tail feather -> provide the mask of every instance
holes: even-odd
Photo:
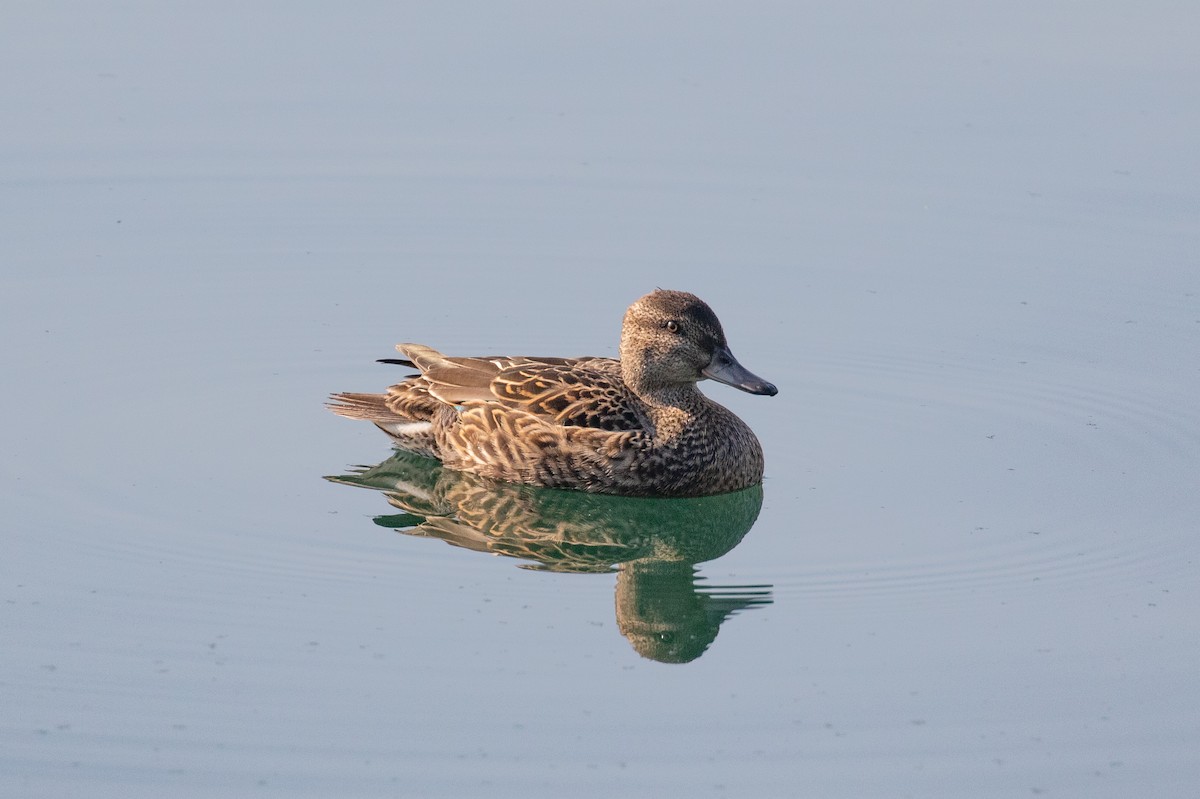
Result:
[[[326,406],[329,410],[338,415],[346,418],[366,420],[379,424],[392,423],[405,420],[388,407],[385,394],[356,393],[347,392],[332,394]]]
[[[405,366],[411,368],[417,368],[415,363],[409,359],[389,358],[375,359],[377,363],[381,363],[399,365]]]
[[[365,420],[373,423],[392,438],[396,446],[428,457],[441,458],[430,418],[415,418],[397,411],[392,395],[345,392],[331,395],[327,407],[330,411],[345,418]]]

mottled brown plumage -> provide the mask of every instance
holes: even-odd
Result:
[[[420,371],[382,394],[337,393],[328,407],[339,415],[372,421],[392,437],[398,447],[441,459],[449,468],[511,482],[633,496],[696,496],[737,490],[762,482],[763,458],[759,441],[742,420],[698,391],[696,382],[709,377],[752,393],[774,395],[777,389],[744,369],[731,355],[719,321],[710,308],[691,293],[658,290],[638,300],[626,311],[618,360],[603,358],[449,357],[417,343],[396,345],[406,359],[397,361]]]

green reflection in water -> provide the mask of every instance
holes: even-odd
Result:
[[[616,616],[619,629],[641,655],[661,662],[682,663],[697,659],[714,640],[722,623],[736,612],[772,603],[770,585],[707,586],[694,565],[717,558],[732,550],[752,527],[762,506],[762,486],[722,495],[681,499],[631,498],[542,488],[493,481],[443,468],[439,461],[399,451],[382,464],[328,479],[334,482],[379,490],[402,513],[376,517],[375,523],[411,535],[433,537],[462,548],[521,559],[523,569],[577,573],[616,572]]]

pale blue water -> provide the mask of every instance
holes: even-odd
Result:
[[[1200,12],[1177,4],[1009,5],[989,11],[946,3],[818,8],[537,4],[332,10],[317,4],[175,6],[15,5],[0,28],[0,330],[7,344],[0,463],[7,546],[0,564],[0,794],[16,796],[982,796],[1193,797],[1200,780],[1199,540],[1200,395],[1200,64],[1194,55]],[[625,305],[656,286],[691,290],[713,304],[742,363],[781,388],[773,399],[705,385],[759,433],[769,460],[760,511],[726,505],[704,537],[615,508],[598,512],[618,573],[580,568],[578,509],[553,507],[576,539],[541,570],[412,534],[385,494],[323,480],[389,458],[383,434],[322,410],[328,391],[381,389],[397,371],[374,363],[398,341],[422,341],[450,353],[613,354]],[[498,514],[486,492],[455,509],[516,528],[501,547],[528,547],[539,520]]]

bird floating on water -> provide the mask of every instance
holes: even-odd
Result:
[[[449,468],[509,482],[627,496],[690,497],[735,491],[762,483],[764,463],[761,445],[751,429],[733,413],[705,396],[696,384],[707,377],[753,394],[774,396],[777,388],[748,371],[732,356],[719,320],[709,306],[691,293],[658,289],[636,301],[625,313],[618,359],[596,357],[450,357],[421,344],[398,344],[404,359],[382,359],[420,371],[380,393],[337,393],[327,407],[340,416],[371,421],[390,436],[398,448],[441,460]]]

